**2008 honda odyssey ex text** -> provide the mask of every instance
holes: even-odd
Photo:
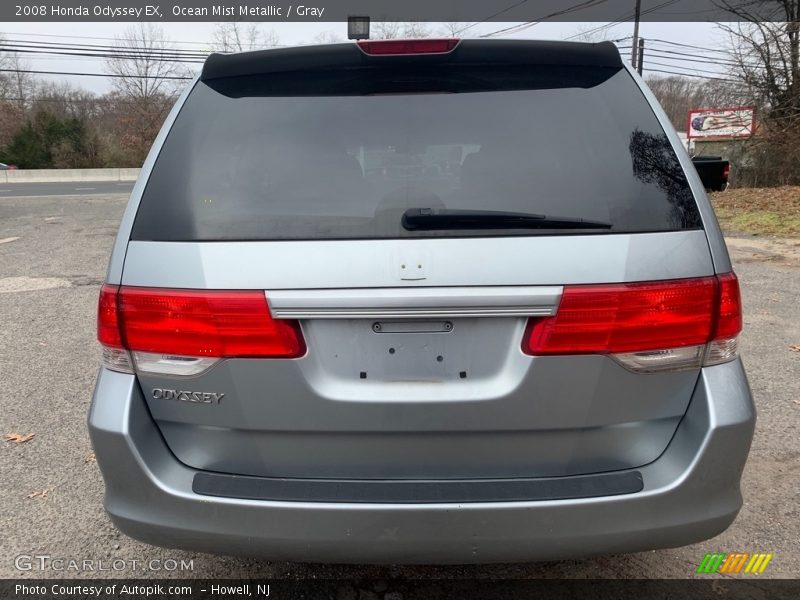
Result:
[[[709,538],[731,525],[742,503],[739,486],[756,416],[737,347],[742,320],[738,285],[712,208],[688,156],[651,93],[623,62],[613,44],[448,39],[375,41],[211,56],[165,122],[130,197],[100,295],[98,333],[104,356],[88,420],[91,436],[106,486],[105,507],[120,531],[155,545],[301,561],[458,563],[546,559],[677,546]]]

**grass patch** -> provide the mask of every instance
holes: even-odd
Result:
[[[721,226],[726,233],[741,233],[787,237],[800,237],[800,216],[786,216],[776,212],[751,211],[732,209],[718,206],[715,210]]]
[[[776,188],[763,188],[735,189],[711,194],[711,199],[722,228],[725,233],[772,236],[794,238],[800,237],[800,187],[791,186]]]

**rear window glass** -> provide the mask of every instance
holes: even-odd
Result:
[[[669,231],[701,227],[696,204],[673,149],[643,96],[625,70],[580,67],[489,69],[463,67],[429,71],[350,71],[232,78],[198,83],[184,105],[163,146],[147,184],[133,228],[132,239],[171,241],[389,238],[507,235],[552,235],[575,230],[485,229],[408,230],[401,225],[404,212],[415,208],[519,212],[611,223],[608,229],[579,231],[588,234]]]

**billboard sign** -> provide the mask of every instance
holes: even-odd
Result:
[[[717,139],[727,139],[747,137],[752,136],[755,128],[755,107],[735,107],[729,108],[696,109],[689,111],[688,118],[687,137],[692,138]]]

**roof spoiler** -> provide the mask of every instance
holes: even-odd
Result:
[[[499,40],[469,39],[460,41],[451,52],[428,54],[365,54],[356,43],[347,43],[274,49],[232,54],[212,54],[206,59],[200,77],[201,81],[232,77],[292,72],[297,71],[411,64],[433,64],[437,63],[487,65],[535,65],[600,67],[621,68],[623,64],[618,49],[611,41],[593,44],[570,42],[522,40]]]

